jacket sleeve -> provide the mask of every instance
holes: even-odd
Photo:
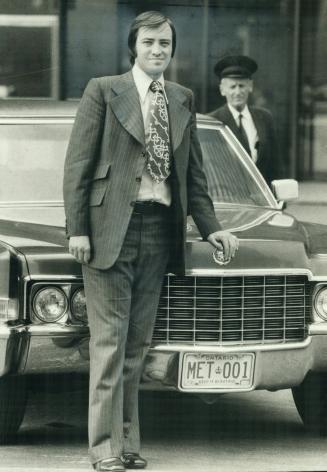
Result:
[[[92,79],[88,84],[81,99],[67,150],[64,172],[63,192],[66,217],[66,228],[68,236],[89,235],[89,198],[90,188],[101,141],[103,129],[105,112],[105,104],[99,84],[96,79]]]
[[[188,204],[189,210],[203,238],[206,240],[209,234],[222,229],[216,218],[212,201],[208,193],[207,179],[203,170],[202,159],[202,153],[196,127],[196,120],[194,104],[194,97],[191,91],[191,111],[192,115],[190,129],[190,151],[187,180],[188,200]]]

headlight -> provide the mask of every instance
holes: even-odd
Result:
[[[71,311],[74,318],[78,321],[85,323],[87,322],[87,317],[86,302],[85,293],[83,288],[76,290],[72,298],[71,303]]]
[[[64,292],[60,289],[56,287],[47,287],[49,288],[44,288],[38,291],[34,297],[33,302],[33,309],[37,318],[44,322],[55,322],[64,316],[67,311],[68,307],[68,301],[66,296]]]
[[[322,320],[326,321],[327,319],[327,287],[324,287],[319,290],[315,296],[314,303],[314,307],[317,314]]]

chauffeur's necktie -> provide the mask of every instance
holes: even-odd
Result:
[[[251,157],[251,152],[248,138],[247,134],[243,126],[242,120],[244,117],[241,112],[239,115],[239,129],[241,137],[242,138],[241,141],[245,149],[249,154]]]
[[[149,131],[146,149],[147,151],[147,169],[153,180],[157,183],[164,181],[170,173],[170,153],[169,130],[169,126],[167,108],[162,84],[158,81],[153,81],[150,85],[150,89],[154,94],[151,100],[150,110]]]

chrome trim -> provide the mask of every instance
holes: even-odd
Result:
[[[23,314],[23,319],[27,320],[27,308],[28,300],[27,286],[29,282],[36,282],[34,283],[40,282],[40,284],[45,284],[49,285],[60,282],[62,284],[79,283],[83,283],[83,276],[63,275],[54,275],[48,274],[50,275],[34,275],[36,276],[31,275],[25,276],[23,280],[24,286]]]
[[[307,337],[304,341],[285,343],[282,341],[278,342],[274,342],[271,344],[249,344],[243,345],[239,344],[214,346],[215,345],[196,345],[174,344],[169,345],[163,344],[153,345],[150,349],[155,351],[176,352],[198,352],[211,353],[209,352],[220,353],[247,352],[256,352],[283,351],[307,348],[311,343],[311,338]]]
[[[268,210],[266,213],[251,222],[252,223],[245,224],[242,226],[237,227],[233,228],[230,228],[229,231],[232,232],[244,231],[259,225],[265,221],[269,218],[274,216],[275,215],[280,213],[279,211],[273,210]]]
[[[83,277],[79,275],[70,275],[64,274],[60,275],[44,274],[31,274],[29,275],[24,278],[27,282],[31,281],[35,282],[39,280],[40,282],[49,281],[50,285],[53,281],[59,281],[61,280],[63,284],[67,281],[83,280]]]
[[[31,336],[37,336],[53,338],[54,337],[68,337],[66,336],[75,337],[89,335],[89,328],[84,325],[70,325],[57,323],[48,323],[23,325],[9,326],[0,322],[0,338],[7,338],[9,334],[18,334],[20,335],[27,334]]]
[[[231,261],[231,257],[225,260],[224,257],[224,252],[223,250],[219,248],[215,248],[212,253],[212,255],[214,262],[218,264],[219,266],[223,266],[228,265]]]
[[[293,274],[275,276],[271,274],[264,276],[257,276],[251,277],[243,275],[234,277],[202,277],[166,276],[163,285],[153,336],[153,345],[164,343],[168,345],[181,344],[188,346],[220,346],[225,345],[234,346],[243,345],[300,342],[307,337],[307,318],[312,309],[311,288],[305,275],[298,276]]]
[[[24,125],[39,124],[43,125],[56,124],[73,124],[75,119],[63,115],[54,117],[41,117],[38,115],[34,116],[16,117],[0,117],[0,125]]]
[[[233,353],[243,353],[250,352],[256,354],[254,378],[254,389],[264,389],[274,391],[300,385],[309,371],[318,372],[327,372],[327,359],[326,336],[318,335],[308,339],[300,345],[284,346],[275,346],[271,349],[258,349],[250,346],[245,350],[234,346],[228,350],[224,349],[216,350],[209,347],[206,351],[200,347],[198,351],[202,353],[211,353],[223,355]],[[184,352],[197,352],[193,349],[186,349],[180,345],[180,351],[174,352],[168,349],[163,350],[162,345],[160,350],[150,350],[144,367],[142,388],[155,389],[159,387],[167,389],[171,387],[177,389],[179,380],[177,370],[179,361]],[[213,394],[237,392],[237,390],[223,389],[213,389],[209,392]],[[207,389],[192,389],[187,392],[209,393]]]
[[[43,282],[38,281],[32,285],[30,295],[33,295],[33,299],[32,296],[29,301],[30,317],[30,322],[44,325],[45,324],[50,326],[53,325],[68,325],[72,324],[72,326],[80,325],[79,321],[74,316],[72,320],[71,304],[71,300],[72,294],[77,288],[83,288],[83,282],[69,281],[65,281],[62,279],[58,282],[54,281],[54,280]],[[52,286],[56,287],[60,291],[62,291],[65,296],[67,304],[65,312],[56,320],[52,322],[48,321],[48,322],[42,320],[36,313],[34,307],[34,299],[38,292],[49,288]]]
[[[322,335],[327,335],[327,322],[322,321],[320,322],[316,322],[312,324],[309,325],[308,330],[309,336]]]
[[[46,208],[51,207],[63,207],[64,203],[63,204],[63,200],[57,200],[55,201],[22,201],[4,202],[0,202],[0,209],[3,208],[23,208],[38,207],[36,208],[43,207],[41,208],[46,207]]]
[[[51,337],[66,337],[68,336],[77,337],[89,335],[89,328],[84,325],[72,325],[62,324],[58,323],[44,323],[37,325],[29,325],[25,327],[25,331],[32,336]]]
[[[8,334],[21,334],[25,332],[27,327],[25,325],[9,326],[5,323],[0,323],[0,338],[7,338],[8,336]]]
[[[307,269],[296,269],[292,268],[288,269],[249,269],[245,269],[241,268],[237,269],[225,269],[221,268],[209,269],[204,268],[202,269],[188,269],[185,271],[186,275],[193,276],[232,276],[240,276],[247,275],[260,276],[267,275],[265,276],[274,275],[306,275],[310,281],[313,276],[311,271]]]

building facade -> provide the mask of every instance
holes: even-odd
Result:
[[[175,57],[167,71],[166,77],[191,88],[195,93],[197,110],[202,113],[208,113],[223,103],[213,69],[218,59],[227,54],[245,54],[254,58],[260,66],[254,77],[255,88],[252,101],[256,105],[267,107],[274,115],[286,176],[302,179],[325,179],[327,175],[327,138],[327,95],[326,44],[327,0],[171,0],[167,1],[147,0],[38,0],[1,0],[0,8],[0,97],[50,97],[64,99],[80,98],[86,84],[91,77],[124,73],[130,67],[127,46],[127,37],[130,23],[137,14],[146,10],[159,10],[172,18],[177,30],[177,48]]]

